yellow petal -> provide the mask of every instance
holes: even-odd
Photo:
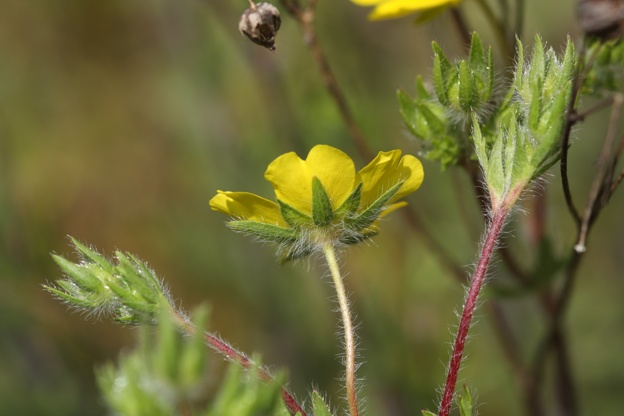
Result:
[[[283,219],[278,205],[273,202],[254,194],[245,192],[225,192],[219,190],[217,195],[210,200],[210,206],[212,210],[218,211],[227,214],[236,219],[241,219],[265,223],[284,227],[288,227],[287,223]]]
[[[417,190],[423,180],[424,175],[422,165],[419,160],[409,154],[401,158],[401,150],[395,150],[388,152],[380,152],[375,159],[360,171],[358,177],[363,184],[362,188],[361,207],[367,207],[389,189],[398,183],[404,181],[401,187],[389,202],[397,201],[407,195]]]
[[[333,147],[325,145],[317,145],[311,149],[306,159],[306,163],[309,168],[312,175],[317,177],[321,182],[330,199],[333,209],[339,208],[342,204],[353,191],[355,184],[356,173],[354,163],[348,155],[341,151]]]
[[[416,12],[426,10],[446,5],[457,4],[461,0],[386,0],[378,5],[369,16],[369,20],[375,20],[395,18],[401,17]]]
[[[362,6],[370,6],[381,3],[388,0],[351,0],[352,3]]]
[[[290,152],[276,158],[268,167],[265,173],[265,179],[271,183],[274,189],[277,198],[283,202],[286,203],[304,214],[311,215],[312,181],[312,177],[304,161],[299,158],[295,152]]]
[[[290,205],[301,212],[308,215],[312,215],[312,179],[315,175],[322,183],[330,199],[334,209],[338,208],[353,190],[355,179],[355,170],[353,162],[346,154],[335,148],[325,145],[317,145],[311,149],[305,161],[301,159],[293,152],[282,155],[272,162],[265,173],[265,177],[272,185],[278,199]]]

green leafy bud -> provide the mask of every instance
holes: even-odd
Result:
[[[159,309],[164,305],[171,307],[171,302],[161,282],[147,266],[132,255],[119,252],[115,252],[116,263],[111,262],[95,251],[80,243],[76,239],[71,239],[81,258],[79,262],[75,263],[55,254],[53,258],[65,275],[65,278],[57,281],[56,286],[48,285],[44,286],[47,290],[72,306],[76,307],[93,314],[104,313],[112,313],[115,319],[123,323],[134,324],[145,322],[154,322]]]

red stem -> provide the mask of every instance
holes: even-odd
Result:
[[[254,364],[252,360],[243,353],[237,350],[229,344],[218,337],[208,332],[204,332],[204,341],[206,345],[224,356],[230,361],[236,362],[244,368],[247,369]],[[292,395],[286,388],[282,387],[281,392],[282,399],[291,415],[295,415],[298,413],[302,416],[308,416]],[[174,316],[181,327],[187,334],[194,334],[197,330],[193,325],[178,313],[174,312]],[[261,380],[266,381],[271,381],[274,379],[267,370],[258,366],[258,373]]]
[[[480,290],[483,284],[487,269],[506,219],[510,209],[503,205],[494,212],[481,252],[477,266],[472,278],[471,284],[465,302],[450,361],[443,395],[439,410],[439,416],[448,416],[451,408],[456,384],[468,333]]]

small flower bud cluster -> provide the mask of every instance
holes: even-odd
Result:
[[[419,77],[416,83],[416,95],[413,99],[400,90],[398,94],[401,114],[408,128],[414,135],[425,143],[425,158],[439,161],[443,169],[449,166],[458,164],[461,160],[470,159],[472,154],[472,146],[465,132],[474,113],[481,121],[489,116],[494,106],[494,84],[492,52],[490,47],[486,52],[478,35],[474,32],[468,60],[461,60],[456,64],[451,64],[439,46],[433,42],[434,59],[433,76],[433,91],[428,91]]]

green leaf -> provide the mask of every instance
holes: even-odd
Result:
[[[439,45],[435,42],[432,42],[432,48],[434,53],[433,76],[433,83],[437,98],[443,104],[448,104],[447,81],[448,74],[451,69],[451,65],[447,59]]]
[[[112,264],[104,257],[95,251],[91,249],[74,238],[70,237],[73,244],[82,257],[90,262],[98,264],[102,269],[108,273],[112,274],[114,272],[114,268]]]
[[[459,102],[463,111],[467,112],[471,112],[475,103],[476,94],[473,75],[466,61],[461,61],[459,65]]]
[[[472,397],[469,390],[465,384],[464,387],[464,394],[457,394],[457,403],[459,408],[460,416],[473,416],[473,404]]]
[[[320,394],[315,389],[312,393],[313,411],[314,416],[332,416],[332,413]]]
[[[62,270],[66,274],[79,286],[83,289],[93,292],[100,292],[105,289],[102,282],[90,272],[88,268],[78,265],[58,255],[52,255],[53,259]]]

